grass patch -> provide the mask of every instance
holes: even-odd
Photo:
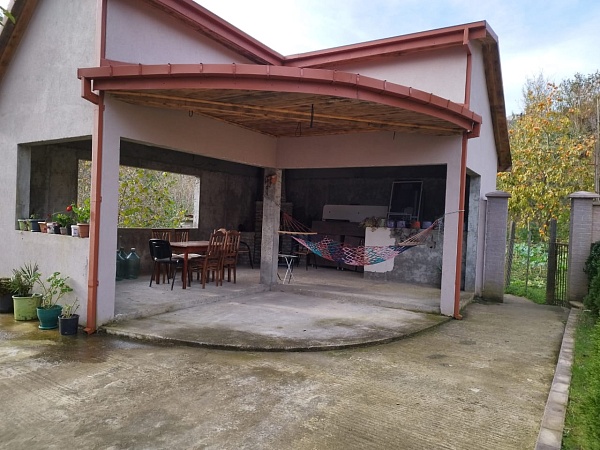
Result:
[[[525,287],[525,283],[520,281],[515,281],[513,280],[507,288],[506,286],[505,293],[517,296],[526,298],[538,304],[546,304],[546,287],[529,286]]]
[[[599,424],[600,412],[600,321],[587,312],[583,312],[577,325],[575,337],[574,358],[568,404],[564,428],[562,448],[566,450],[584,449],[593,450],[600,450],[600,428]]]

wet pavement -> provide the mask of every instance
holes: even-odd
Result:
[[[446,448],[469,449],[519,449],[534,448],[562,339],[567,310],[534,304],[508,295],[504,304],[472,303],[465,308],[462,321],[451,320],[404,339],[379,345],[317,352],[282,352],[228,351],[122,338],[102,334],[61,337],[57,331],[38,331],[36,322],[15,322],[11,315],[0,314],[0,408],[4,413],[0,425],[0,447],[14,449],[76,448],[150,449],[183,448],[229,449],[402,449]]]

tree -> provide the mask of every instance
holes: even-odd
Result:
[[[578,111],[574,106],[565,111],[557,85],[548,82],[540,75],[536,79],[528,80],[524,90],[525,112],[511,121],[509,132],[513,164],[510,172],[498,174],[498,187],[510,193],[509,212],[512,219],[523,225],[527,222],[533,222],[538,229],[541,237],[545,235],[550,219],[555,218],[559,225],[559,236],[566,236],[569,213],[569,204],[568,195],[575,191],[594,189],[594,161],[595,135],[577,127],[574,119]]]

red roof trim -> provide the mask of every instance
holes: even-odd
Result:
[[[388,55],[438,49],[454,46],[465,46],[465,34],[472,40],[492,40],[497,42],[497,37],[485,21],[433,30],[361,43],[322,50],[285,57],[284,65],[289,66],[316,67],[323,67],[329,64],[340,63],[362,59],[369,59]]]
[[[191,0],[145,0],[145,1],[179,19],[229,48],[259,64],[267,64],[282,65],[283,56],[237,28],[198,4]]]
[[[78,76],[84,82],[92,80],[94,90],[105,91],[163,89],[246,89],[263,91],[299,92],[359,99],[401,108],[429,115],[452,123],[477,136],[481,121],[481,117],[463,106],[426,92],[386,81],[350,73],[320,69],[239,64],[178,64],[146,65],[138,64],[82,68],[78,70]]]

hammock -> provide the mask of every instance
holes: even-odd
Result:
[[[317,235],[307,227],[296,221],[286,213],[282,213],[282,234],[290,234],[293,239],[315,254],[329,260],[339,263],[344,263],[351,266],[362,266],[375,264],[383,262],[393,258],[411,248],[418,245],[422,245],[431,234],[438,221],[433,222],[431,226],[410,237],[398,245],[388,246],[350,246],[326,237],[316,242],[310,240],[297,237],[295,235]]]

